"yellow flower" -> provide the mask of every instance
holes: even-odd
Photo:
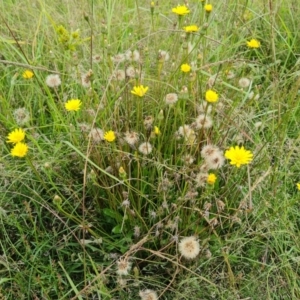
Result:
[[[104,137],[105,140],[109,142],[113,142],[116,138],[114,131],[110,131],[112,130],[105,132]]]
[[[30,70],[25,70],[22,75],[23,78],[26,79],[31,79],[34,75],[34,73]]]
[[[295,184],[297,185],[297,189],[300,190],[300,183]]]
[[[207,178],[207,182],[208,184],[213,185],[215,182],[217,178],[217,176],[215,174],[211,173],[209,173]]]
[[[161,133],[160,129],[156,126],[154,126],[154,134],[156,135],[160,135]]]
[[[80,107],[82,104],[81,100],[77,99],[70,99],[72,100],[68,100],[65,104],[65,107],[67,111],[77,111],[81,108]]]
[[[7,143],[15,143],[13,144],[17,143],[22,142],[20,141],[24,140],[25,136],[25,132],[24,130],[20,128],[21,129],[16,129],[8,134],[7,141]]]
[[[247,46],[250,48],[258,48],[260,47],[260,43],[259,41],[255,39],[251,39],[250,41],[247,41]]]
[[[181,71],[185,73],[186,73],[190,72],[191,68],[189,64],[182,64],[181,67]]]
[[[196,25],[191,25],[184,27],[184,29],[187,33],[196,32],[199,30],[198,26]]]
[[[131,93],[140,97],[143,97],[146,93],[148,91],[148,87],[145,87],[142,85],[138,86],[134,86],[133,91],[132,89]]]
[[[182,16],[190,13],[189,9],[184,5],[178,5],[177,7],[173,8],[172,7],[172,12],[180,16]]]
[[[217,93],[212,90],[207,90],[205,96],[206,101],[212,103],[213,103],[217,102],[219,97]]]
[[[244,164],[248,164],[252,161],[253,157],[253,155],[251,151],[247,150],[242,146],[242,147],[237,146],[235,147],[230,147],[230,149],[225,151],[225,158],[231,160],[229,164],[234,165],[239,168],[240,166]]]
[[[212,11],[213,7],[211,4],[206,4],[204,7],[205,11],[208,13],[210,13]]]
[[[23,157],[27,154],[28,150],[28,148],[27,144],[20,142],[18,142],[11,150],[11,155],[15,157]]]

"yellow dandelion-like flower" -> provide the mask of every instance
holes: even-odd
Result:
[[[255,39],[251,39],[250,41],[247,41],[247,46],[250,48],[258,48],[260,47],[260,43],[259,41]]]
[[[185,73],[187,73],[191,71],[191,66],[188,64],[182,64],[181,67],[181,71]]]
[[[199,29],[197,25],[188,25],[190,26],[185,26],[184,29],[187,33],[190,33],[199,31]]]
[[[20,157],[20,158],[24,157],[27,153],[28,152],[28,148],[27,144],[20,142],[18,142],[11,150],[11,155],[15,157]]]
[[[15,144],[20,142],[24,140],[25,136],[25,131],[23,129],[19,128],[20,129],[16,129],[8,134],[7,141],[7,143],[13,143]]]
[[[31,79],[34,75],[34,73],[30,70],[25,70],[22,75],[23,78],[26,79]]]
[[[295,185],[297,185],[297,189],[300,190],[300,182]]]
[[[81,100],[77,99],[72,99],[70,100],[69,100],[65,103],[65,107],[67,111],[78,111],[80,108],[82,104]]]
[[[148,87],[145,87],[142,85],[138,86],[134,86],[133,91],[132,89],[131,93],[137,96],[142,97],[145,95],[148,90]]]
[[[217,93],[215,91],[211,90],[207,90],[205,96],[206,101],[212,103],[213,103],[217,102],[219,97]]]
[[[211,173],[209,173],[207,179],[207,183],[211,185],[212,185],[216,182],[217,176],[215,174]]]
[[[110,131],[112,130],[105,132],[104,136],[104,140],[105,140],[109,142],[113,142],[116,138],[114,131]]]
[[[204,7],[205,11],[208,13],[209,13],[213,10],[213,6],[210,4],[206,4]]]
[[[160,127],[154,126],[154,131],[153,131],[155,135],[160,135],[161,133],[160,129],[158,128]]]
[[[173,8],[172,7],[172,12],[178,15],[178,16],[182,16],[190,13],[190,10],[184,5],[178,5],[177,7]]]
[[[252,161],[253,157],[253,155],[251,151],[247,150],[242,146],[242,147],[237,146],[235,147],[230,147],[230,149],[225,151],[225,158],[229,159],[231,165],[234,165],[239,168],[240,166],[244,164],[248,164]]]

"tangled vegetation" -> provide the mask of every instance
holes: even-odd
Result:
[[[0,299],[178,299],[300,299],[299,263],[300,259],[299,224],[300,166],[298,157],[300,137],[299,70],[300,36],[299,5],[297,1],[249,0],[216,1],[194,0],[187,1],[105,0],[80,1],[8,0],[0,4],[0,133],[1,137],[0,216],[1,223],[0,284]]]

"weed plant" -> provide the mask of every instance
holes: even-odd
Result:
[[[0,299],[191,299],[300,299],[299,183],[299,128],[300,116],[299,93],[299,5],[297,1],[250,0],[188,1],[104,0],[81,1],[7,0],[0,3],[0,132],[1,136],[0,233]]]

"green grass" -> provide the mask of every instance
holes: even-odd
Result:
[[[150,1],[62,1],[19,1],[8,0],[0,5],[0,132],[1,138],[0,175],[0,299],[157,299],[142,293],[148,289],[155,291],[160,299],[300,299],[299,263],[300,259],[299,224],[299,149],[300,139],[299,70],[299,5],[294,1],[211,1],[214,10],[208,15],[200,1],[189,1],[190,14],[179,19],[171,10],[179,4],[174,0],[156,1],[151,12]],[[206,168],[202,150],[208,144],[217,145],[222,157],[231,146],[243,146],[253,154],[252,163],[237,168],[226,159],[221,168]],[[23,157],[12,157],[11,149],[15,146],[7,142],[7,134],[18,128],[25,130],[29,152]],[[200,252],[194,259],[185,259],[180,250],[180,240],[193,235],[200,243]],[[113,59],[129,50],[137,50],[141,57],[136,61],[128,58],[120,62]],[[213,125],[209,128],[197,128],[196,119],[201,114],[211,118]],[[66,111],[64,104],[71,99],[79,99],[83,102],[79,111]],[[46,76],[57,73],[62,81],[56,89],[46,85]],[[218,102],[206,105],[205,94],[210,88],[219,94]],[[142,98],[132,95],[132,88],[141,84],[150,88]],[[139,141],[131,145],[125,140],[128,131],[138,133]],[[109,143],[100,136],[110,130],[116,133],[116,141]],[[168,93],[177,93],[178,101],[171,106],[164,102]],[[187,35],[182,28],[193,23],[201,29],[197,32]],[[152,151],[147,156],[138,147],[144,142],[151,143]],[[262,43],[258,49],[249,49],[246,42],[254,38]],[[212,186],[205,181],[208,173],[214,173],[218,178]],[[25,70],[32,70],[35,74],[30,80],[21,76]],[[180,68],[185,62],[192,66],[191,72],[183,73]],[[116,75],[122,77],[129,66],[134,75],[116,80]],[[251,85],[241,88],[240,78],[248,78]],[[120,264],[129,260],[130,268],[122,273]],[[170,59],[164,60],[163,51],[167,51]],[[87,88],[82,83],[82,75],[86,78]],[[188,126],[183,136],[183,125]]]

